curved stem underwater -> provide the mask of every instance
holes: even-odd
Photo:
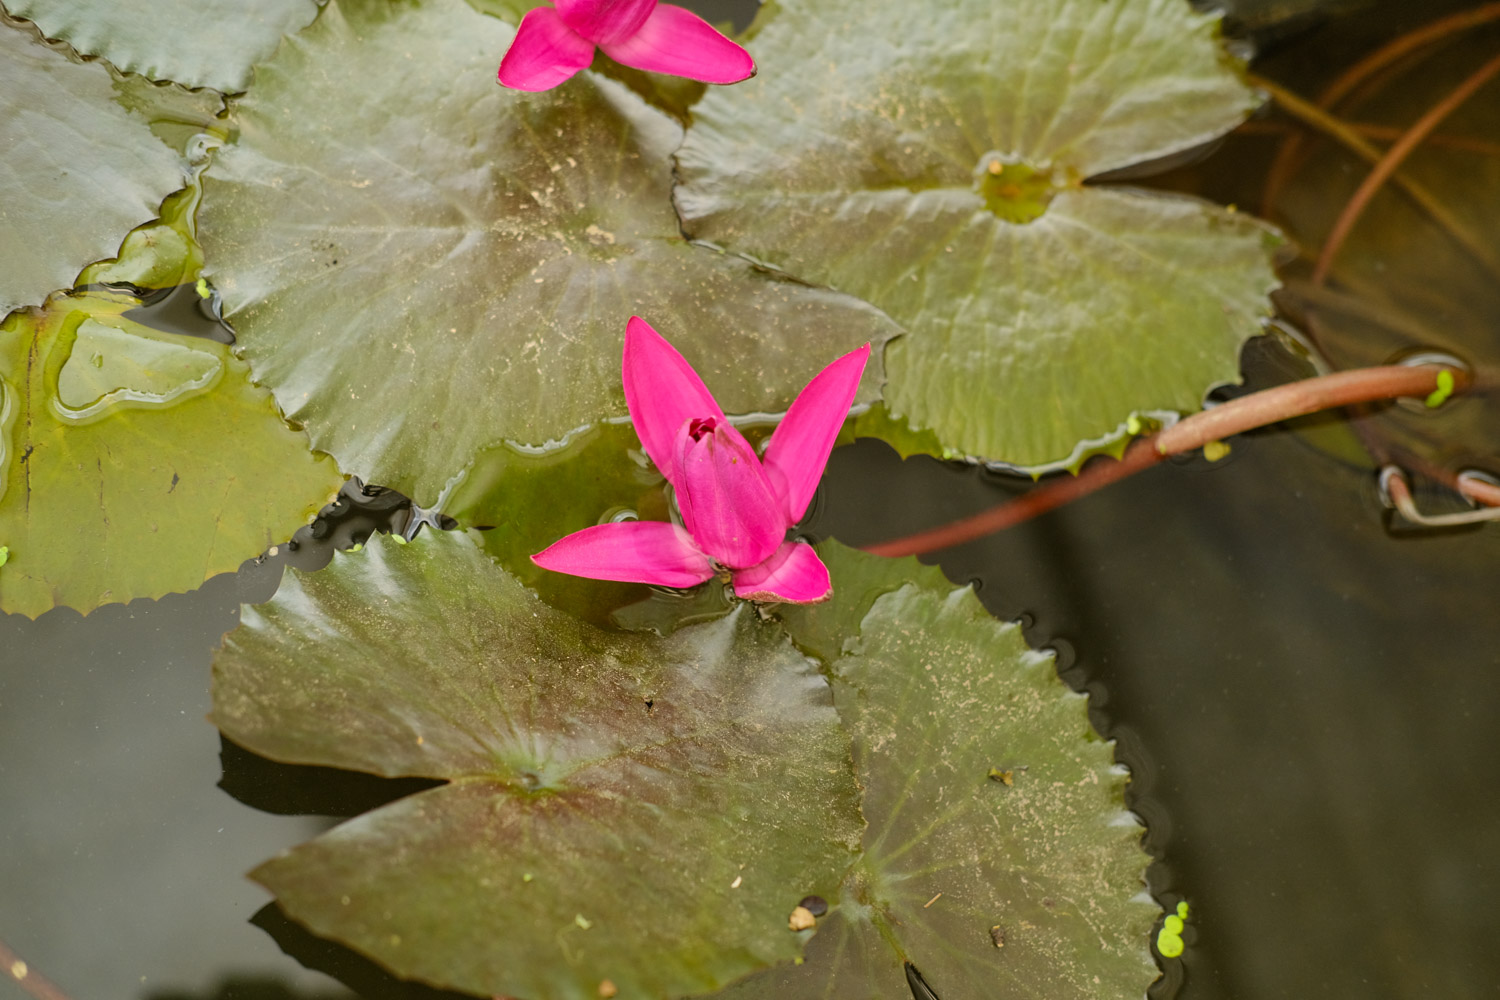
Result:
[[[1500,2],[1489,2],[1471,10],[1456,13],[1429,23],[1395,39],[1364,57],[1340,74],[1317,98],[1316,108],[1327,112],[1351,94],[1360,86],[1386,69],[1413,54],[1450,36],[1500,19]],[[1300,165],[1301,137],[1293,133],[1282,145],[1268,172],[1261,202],[1261,215],[1266,215],[1270,206],[1276,203],[1282,190]]]
[[[1439,372],[1450,372],[1454,394],[1470,389],[1473,381],[1468,372],[1441,365],[1396,365],[1352,370],[1311,378],[1251,393],[1191,416],[1158,433],[1133,441],[1119,460],[1094,462],[1077,475],[1059,478],[977,514],[919,533],[862,548],[873,554],[896,557],[936,551],[994,533],[1062,506],[1154,465],[1170,455],[1182,453],[1235,434],[1328,409],[1405,397],[1428,397],[1439,389]]]
[[[1327,277],[1334,260],[1359,218],[1378,190],[1400,165],[1440,123],[1500,71],[1500,54],[1489,60],[1422,116],[1384,155],[1351,198],[1334,224],[1317,260],[1312,279],[1315,284],[1321,284]]]
[[[1280,109],[1301,124],[1325,135],[1376,168],[1387,155],[1369,142],[1359,127],[1344,121],[1271,80],[1251,74],[1252,82],[1270,95]],[[1422,209],[1444,232],[1493,273],[1500,277],[1500,261],[1483,237],[1471,229],[1458,214],[1447,208],[1437,196],[1417,181],[1395,171],[1388,179]],[[1269,193],[1262,198],[1261,214],[1269,218],[1274,204]],[[1399,142],[1410,130],[1390,130],[1389,137]]]

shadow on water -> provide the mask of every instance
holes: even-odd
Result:
[[[341,982],[365,1000],[471,1000],[471,995],[442,990],[419,983],[398,979],[370,960],[343,946],[315,935],[290,919],[274,903],[265,905],[249,921],[263,931],[287,954],[305,968],[315,970]]]
[[[222,774],[218,787],[245,805],[274,815],[308,815],[345,818],[362,814],[400,798],[444,784],[441,780],[416,778],[394,779],[329,767],[287,764],[271,761],[240,746],[220,734],[220,758]]]
[[[348,995],[342,991],[306,991],[293,989],[280,980],[272,977],[248,976],[233,976],[224,978],[212,992],[193,993],[174,990],[148,993],[142,1000],[347,1000]]]

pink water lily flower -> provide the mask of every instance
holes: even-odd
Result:
[[[592,62],[596,46],[618,63],[646,71],[668,74],[716,84],[734,83],[752,76],[757,69],[749,53],[698,16],[684,8],[651,0],[555,0],[555,7],[542,6],[530,10],[521,21],[512,45],[503,58],[497,76],[503,86],[526,91],[543,91],[561,84]]]
[[[633,521],[599,524],[564,537],[531,559],[542,568],[598,579],[690,588],[728,569],[737,596],[746,599],[804,604],[822,601],[832,593],[828,570],[808,543],[786,540],[787,530],[804,516],[857,389],[871,349],[868,344],[832,362],[804,388],[772,435],[762,460],[725,415],[690,364],[644,320],[631,318],[625,335],[622,376],[627,405],[645,452],[673,486],[682,522]]]

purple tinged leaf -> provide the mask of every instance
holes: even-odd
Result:
[[[831,595],[832,589],[829,571],[811,545],[801,542],[784,542],[768,560],[753,567],[736,571],[732,576],[736,596],[746,600],[773,601],[796,604],[809,604],[823,601]]]
[[[745,49],[719,32],[699,16],[684,8],[662,3],[654,10],[637,31],[610,41],[600,40],[599,45],[616,62],[646,71],[674,75],[713,84],[730,84],[749,78],[757,72],[754,60]]]
[[[773,433],[763,459],[766,476],[784,503],[789,525],[800,521],[817,488],[834,443],[852,404],[872,348],[867,344],[831,363],[813,378],[792,404],[783,420]]]
[[[568,27],[593,43],[604,46],[623,41],[641,29],[657,6],[657,0],[556,0],[556,11]]]
[[[535,564],[546,569],[595,579],[642,583],[681,588],[694,586],[712,577],[715,571],[708,557],[696,547],[687,531],[670,522],[636,521],[603,524],[587,528],[564,537],[531,559]]]
[[[582,37],[569,27],[553,8],[539,7],[528,12],[522,19],[513,42],[500,63],[498,78],[502,85],[515,89],[534,92],[548,90],[566,81],[591,63],[594,55],[594,43]]]
[[[740,433],[720,417],[691,421],[679,431],[675,462],[677,470],[676,497],[685,524],[695,543],[720,563],[731,568],[752,567],[772,555],[783,540],[787,526],[782,504],[764,475],[753,449]]]
[[[714,418],[727,425],[724,414],[698,375],[681,354],[642,319],[632,316],[627,326],[623,350],[622,373],[623,388],[631,418],[646,454],[674,487],[679,485],[674,460],[677,435],[693,419]]]

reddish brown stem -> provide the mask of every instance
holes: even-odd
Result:
[[[1327,409],[1406,396],[1424,396],[1436,389],[1436,377],[1442,365],[1401,366],[1397,365],[1350,370],[1282,385],[1250,394],[1193,415],[1157,435],[1157,446],[1164,456],[1188,451],[1251,429]],[[1453,369],[1456,384],[1467,386],[1467,374]]]
[[[1458,491],[1464,496],[1476,503],[1491,507],[1500,506],[1500,486],[1478,479],[1469,478],[1461,480],[1458,484]]]
[[[1269,93],[1284,112],[1303,124],[1324,134],[1374,166],[1378,165],[1385,154],[1378,148],[1365,140],[1355,127],[1271,81],[1251,75],[1252,82]],[[1428,214],[1439,227],[1500,279],[1500,257],[1495,254],[1485,236],[1472,230],[1461,217],[1444,206],[1438,198],[1415,180],[1398,172],[1389,179]],[[1399,139],[1405,130],[1398,130],[1392,138]]]
[[[1323,284],[1339,251],[1376,192],[1433,129],[1500,71],[1500,54],[1488,61],[1466,79],[1445,98],[1431,108],[1388,150],[1348,202],[1335,223],[1321,251],[1312,278],[1314,284]]]
[[[1427,396],[1437,388],[1437,376],[1444,366],[1423,365],[1419,366],[1388,366],[1334,373],[1252,393],[1191,416],[1160,433],[1134,441],[1119,461],[1094,461],[1077,476],[1056,479],[1025,494],[967,518],[909,536],[865,547],[866,552],[893,557],[936,551],[1008,528],[1085,496],[1159,462],[1168,455],[1187,451],[1241,432],[1327,409],[1406,396]],[[1452,368],[1457,392],[1470,386],[1467,374]]]
[[[6,978],[18,984],[22,990],[38,1000],[70,1000],[60,988],[31,968],[2,941],[0,941],[0,978]]]
[[[881,556],[896,557],[935,551],[1006,529],[1087,495],[1159,462],[1164,456],[1153,447],[1152,438],[1143,438],[1132,443],[1119,461],[1094,461],[1078,475],[1052,481],[1016,498],[969,517],[920,533],[865,547],[865,551]]]

